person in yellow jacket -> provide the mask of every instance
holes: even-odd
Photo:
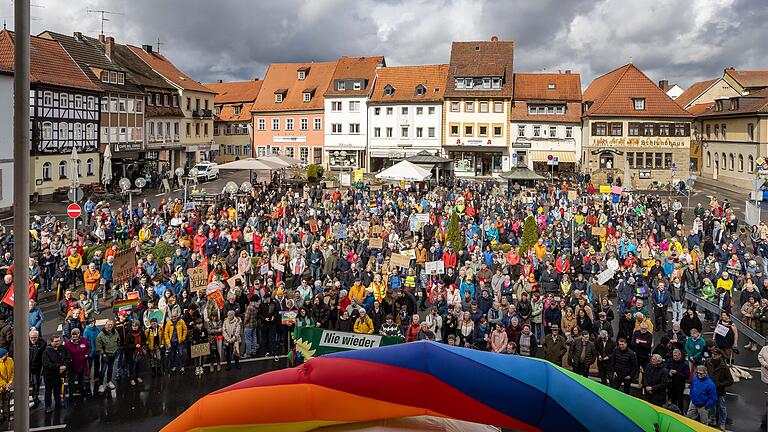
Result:
[[[348,296],[350,300],[356,299],[358,304],[362,303],[366,296],[366,287],[362,283],[360,278],[358,277],[355,281],[353,285],[350,287]]]
[[[166,322],[164,330],[164,343],[172,374],[179,370],[182,375],[184,372],[184,343],[187,337],[187,327],[184,321],[180,319],[177,312],[173,312],[170,320]]]
[[[372,320],[367,314],[364,309],[361,309],[359,318],[355,321],[353,329],[355,333],[366,334],[372,334],[374,330],[374,326]]]
[[[8,354],[8,349],[0,348],[0,399],[2,403],[1,405],[0,422],[10,417],[10,394],[14,379],[14,361]]]
[[[734,282],[727,271],[724,271],[721,277],[717,280],[716,287],[718,289],[722,288],[726,291],[731,295],[733,295],[733,290]]]
[[[139,240],[140,242],[145,243],[151,240],[152,238],[152,232],[148,226],[147,224],[144,224],[141,229],[140,229],[138,234]]]
[[[374,299],[377,301],[382,302],[384,297],[386,294],[386,285],[382,281],[381,275],[377,273],[374,275],[374,279],[369,287],[373,290]]]

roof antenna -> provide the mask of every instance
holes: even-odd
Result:
[[[105,17],[105,15],[123,15],[122,13],[109,11],[105,10],[95,10],[89,9],[85,12],[90,13],[99,13],[101,16],[100,21],[101,19],[101,34],[104,34],[104,22],[109,21],[110,21],[110,19]]]
[[[631,56],[629,56],[629,63],[632,64],[633,64],[633,57]]]
[[[157,53],[160,53],[160,49],[161,45],[164,45],[164,43],[161,43],[161,41],[159,37],[158,37],[156,42],[157,48]]]
[[[6,20],[7,19],[3,18],[3,30],[6,30]]]

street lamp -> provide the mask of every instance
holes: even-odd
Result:
[[[131,184],[130,180],[128,178],[124,177],[120,179],[118,184],[121,189],[122,193],[125,194],[127,193],[129,196],[129,219],[132,209],[132,200],[130,192]]]
[[[238,224],[237,205],[237,198],[235,195],[239,190],[239,186],[234,181],[230,181],[225,185],[224,190],[231,195],[231,196],[235,201],[235,219],[236,225]]]
[[[184,180],[184,196],[183,209],[186,209],[187,205],[188,193],[188,183],[191,178],[196,179],[198,174],[198,170],[194,167],[189,170],[188,175]],[[181,171],[181,175],[183,175],[183,168],[178,168],[176,172],[179,173],[179,169]]]

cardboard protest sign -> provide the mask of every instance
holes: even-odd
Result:
[[[592,291],[593,296],[605,296],[608,294],[609,288],[607,285],[601,285],[603,284],[599,285],[593,285],[590,287],[591,293]]]
[[[283,325],[291,325],[295,323],[297,316],[298,312],[296,311],[290,311],[284,310],[286,311],[280,311],[281,323]]]
[[[615,272],[613,269],[606,269],[597,275],[597,281],[599,285],[603,285],[614,276]]]
[[[218,289],[206,295],[208,299],[212,299],[216,302],[218,309],[222,309],[224,305],[224,298],[221,290],[218,290]]]
[[[207,280],[208,276],[207,267],[208,266],[204,265],[191,268],[187,271],[190,281],[190,292],[196,292],[205,289],[208,283]]]
[[[574,201],[578,199],[578,192],[573,190],[569,190],[568,193],[568,200],[570,201]]]
[[[242,274],[235,274],[237,275],[231,277],[226,281],[230,289],[234,289],[238,280],[241,281],[241,285],[244,285],[245,281],[245,276]]]
[[[118,285],[128,282],[134,277],[136,276],[136,256],[134,250],[130,249],[120,252],[116,255],[113,264],[113,284]]]
[[[281,272],[285,272],[285,268],[283,264],[281,264],[275,263],[275,264],[271,266],[277,271]]]
[[[270,264],[266,263],[260,266],[260,275],[266,275],[269,271],[269,265]]]
[[[425,271],[430,275],[441,274],[445,274],[444,261],[431,261],[425,263]]]
[[[372,249],[382,249],[384,244],[384,242],[382,238],[370,238],[369,241],[369,248]]]
[[[591,231],[593,236],[604,236],[606,232],[606,229],[602,227],[592,227],[592,231]]]
[[[190,357],[195,358],[202,357],[210,355],[210,344],[206,342],[206,343],[195,344],[190,347],[190,353],[191,351]]]
[[[318,225],[316,220],[314,219],[309,219],[307,222],[308,226],[309,225],[311,233],[312,232],[317,232],[318,230]]]
[[[607,194],[611,193],[611,187],[608,185],[600,185],[599,190],[600,193],[603,194]]]
[[[393,253],[390,258],[390,262],[394,265],[400,267],[406,268],[410,266],[411,259],[408,255]]]

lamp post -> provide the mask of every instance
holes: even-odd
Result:
[[[129,218],[132,211],[132,199],[130,191],[131,185],[131,183],[129,179],[125,177],[124,177],[119,180],[118,184],[121,189],[122,193],[125,194],[127,193],[129,197]]]
[[[231,196],[235,201],[235,219],[236,225],[238,224],[237,207],[238,207],[237,203],[237,199],[235,194],[239,191],[239,186],[234,181],[230,181],[225,185],[224,190],[231,195]]]
[[[197,169],[193,167],[189,171],[187,176],[184,180],[184,197],[183,208],[186,209],[188,197],[188,183],[190,179],[197,179],[198,171]],[[183,174],[183,170],[184,169],[180,168],[178,169],[182,171],[182,175]]]

